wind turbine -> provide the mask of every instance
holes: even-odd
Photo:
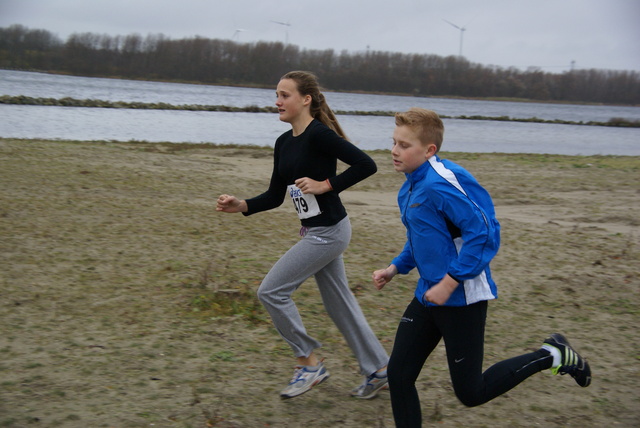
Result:
[[[460,30],[460,39],[459,56],[462,57],[463,37],[464,31],[466,31],[466,26],[462,27],[460,27],[457,25],[445,19],[443,19],[443,20],[457,29]]]
[[[274,23],[287,27],[285,30],[285,45],[288,45],[289,41],[288,32],[288,27],[290,27],[292,25],[288,22],[283,22],[279,21],[271,20],[272,23]]]
[[[242,31],[243,32],[248,30],[242,29],[236,29],[232,37],[232,39],[239,40],[239,35]]]

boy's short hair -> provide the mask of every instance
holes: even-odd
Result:
[[[440,150],[443,141],[444,133],[444,126],[442,121],[438,115],[433,111],[421,108],[414,107],[405,112],[395,114],[395,122],[396,126],[407,126],[415,132],[423,145],[434,144],[437,148],[436,152]]]

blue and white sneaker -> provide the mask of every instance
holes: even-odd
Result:
[[[280,394],[282,398],[292,398],[302,394],[308,391],[313,387],[319,384],[328,378],[330,375],[321,361],[317,366],[295,366],[295,370],[292,378],[287,387],[282,390]]]
[[[388,389],[388,380],[386,370],[381,373],[374,373],[371,375],[367,376],[362,384],[351,391],[351,396],[362,399],[369,399],[373,398],[377,396],[378,392],[384,389]]]

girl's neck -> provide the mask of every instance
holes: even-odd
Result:
[[[292,127],[293,135],[297,137],[297,136],[301,135],[312,121],[313,121],[313,117],[305,115],[298,118],[293,122],[290,123]]]

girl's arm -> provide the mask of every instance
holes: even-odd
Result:
[[[224,194],[220,195],[217,201],[216,211],[231,213],[246,212],[248,208],[246,202],[238,199],[234,196]]]
[[[329,183],[334,191],[339,193],[372,175],[377,171],[377,167],[372,158],[350,142],[342,138],[329,128],[323,126],[312,139],[317,143],[318,149],[335,157],[350,166],[346,170],[334,177],[329,177]]]
[[[274,160],[272,173],[268,189],[263,193],[255,197],[245,200],[246,210],[242,212],[245,216],[275,208],[281,205],[284,200],[286,192],[286,184],[278,172],[279,156],[279,138],[276,142],[274,150]]]

